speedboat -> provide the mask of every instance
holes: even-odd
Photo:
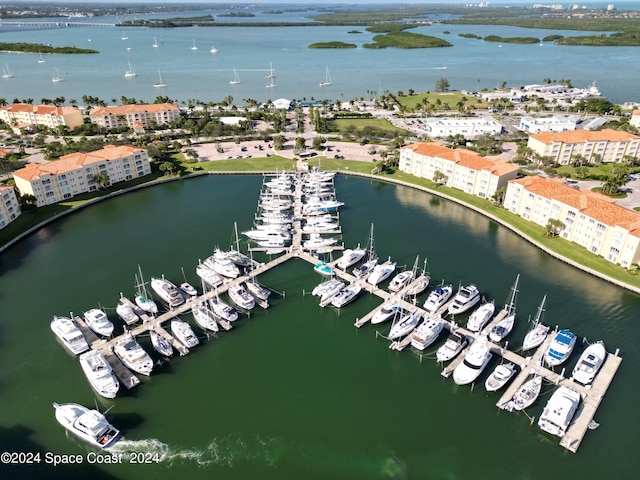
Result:
[[[218,332],[219,328],[214,315],[210,310],[201,304],[197,305],[193,305],[191,310],[194,318],[197,324],[205,331]]]
[[[418,350],[424,350],[436,340],[443,328],[443,323],[441,319],[431,318],[427,318],[414,332],[411,342],[411,345]]]
[[[489,321],[493,315],[495,310],[495,306],[493,302],[488,302],[483,304],[471,313],[467,322],[467,329],[473,332],[480,332],[483,328]]]
[[[508,314],[491,328],[489,335],[490,340],[497,343],[503,340],[512,330],[514,326],[515,320],[515,313],[510,313],[512,314]]]
[[[486,380],[485,383],[485,387],[488,392],[496,391],[502,388],[513,377],[516,372],[515,364],[509,362],[497,365],[496,367]]]
[[[205,283],[214,288],[222,284],[223,282],[222,277],[210,268],[200,263],[196,268],[196,273]]]
[[[118,380],[113,371],[111,366],[102,354],[97,350],[92,350],[79,355],[79,362],[84,373],[93,389],[100,395],[106,398],[112,399],[116,397],[120,385]]]
[[[537,347],[543,343],[547,336],[550,328],[549,326],[542,323],[541,318],[544,311],[544,305],[546,298],[546,294],[542,300],[535,317],[531,325],[529,330],[525,336],[523,342],[522,349],[526,351]]]
[[[154,365],[153,361],[147,352],[142,348],[133,335],[130,333],[116,340],[113,346],[113,352],[122,362],[126,367],[137,373],[144,375],[150,375]]]
[[[478,336],[475,340],[467,352],[463,360],[453,371],[453,380],[458,385],[465,385],[474,382],[486,367],[491,359],[492,355],[487,344],[487,338],[484,336]]]
[[[375,266],[367,278],[368,283],[375,286],[388,278],[395,270],[396,266],[396,262],[392,262],[390,259],[383,263]]]
[[[339,258],[335,265],[340,268],[344,270],[360,261],[366,253],[366,249],[358,247],[351,249],[347,249],[343,251],[343,255]]]
[[[538,425],[543,431],[559,437],[563,437],[578,407],[581,397],[579,393],[565,386],[560,386],[552,395],[546,405],[538,421]]]
[[[171,307],[175,307],[184,303],[185,301],[184,297],[178,288],[171,282],[163,278],[151,277],[151,286],[158,296]]]
[[[193,331],[189,324],[181,320],[175,319],[171,321],[171,330],[174,336],[184,345],[188,348],[192,348],[199,344],[199,340]]]
[[[62,317],[54,316],[54,317],[50,324],[51,328],[54,333],[68,350],[75,355],[82,353],[88,350],[89,346],[80,329],[73,320],[67,317]]]
[[[389,302],[384,304],[383,304],[381,308],[372,316],[371,320],[371,324],[373,325],[382,323],[394,317],[397,313],[402,311],[402,307],[394,302]]]
[[[475,285],[469,285],[461,288],[455,296],[453,301],[448,309],[448,313],[451,315],[459,314],[467,311],[480,301],[480,293]]]
[[[116,312],[119,317],[126,323],[124,324],[130,325],[134,323],[140,319],[129,303],[126,303],[121,299],[116,307]]]
[[[166,357],[172,356],[173,352],[173,348],[168,340],[164,336],[158,333],[153,327],[149,329],[149,334],[151,341],[153,347],[155,351],[162,355]]]
[[[512,398],[505,407],[505,409],[510,411],[515,410],[520,411],[525,409],[532,405],[538,397],[541,391],[543,377],[532,370],[531,374],[523,384],[517,389]]]
[[[463,350],[467,344],[467,340],[465,336],[457,332],[451,332],[443,345],[439,347],[436,353],[436,358],[439,363],[451,360]]]
[[[584,350],[574,368],[572,372],[572,379],[584,385],[590,385],[595,376],[604,362],[607,354],[603,341],[599,341],[590,345]]]
[[[216,315],[222,319],[231,322],[235,322],[238,318],[238,311],[225,302],[221,300],[217,297],[209,299],[210,306],[214,313]]]
[[[314,271],[321,274],[322,275],[327,276],[331,276],[335,275],[335,273],[332,268],[323,261],[319,262],[314,265]]]
[[[103,414],[96,410],[91,410],[81,405],[72,403],[63,404],[53,403],[55,410],[55,416],[57,420],[64,428],[90,444],[101,449],[110,447],[118,440],[120,431],[108,422]]]
[[[423,306],[426,311],[430,313],[434,313],[445,304],[447,300],[451,297],[452,293],[452,285],[446,285],[448,286],[437,287],[429,294]]]
[[[561,364],[567,360],[571,353],[576,343],[576,336],[568,330],[562,329],[555,335],[547,349],[544,356],[544,361],[550,368]]]
[[[228,294],[231,299],[235,304],[241,308],[247,310],[252,310],[255,306],[255,300],[253,296],[240,284],[236,284],[230,286],[228,290]]]
[[[362,289],[361,285],[357,283],[353,283],[348,286],[344,288],[334,295],[330,303],[335,307],[339,308],[346,305],[355,299]]]
[[[406,270],[401,272],[393,277],[388,286],[388,290],[392,292],[397,292],[405,287],[413,280],[414,276],[414,270]]]
[[[245,282],[246,289],[255,297],[261,300],[266,301],[270,295],[272,291],[267,288],[260,285],[255,279]]]
[[[108,319],[106,313],[102,310],[98,308],[93,308],[84,313],[84,319],[87,325],[96,333],[103,336],[110,336],[114,330],[114,326],[112,322]]]
[[[317,285],[312,291],[312,295],[321,297],[320,298],[321,303],[326,301],[331,298],[339,292],[345,287],[345,283],[337,279],[333,278]]]
[[[409,334],[417,327],[422,317],[422,315],[419,310],[417,310],[403,316],[400,320],[391,327],[388,337],[389,340],[394,340]]]
[[[198,294],[196,288],[189,283],[188,282],[184,282],[180,285],[180,289],[186,294],[191,297],[196,297]]]

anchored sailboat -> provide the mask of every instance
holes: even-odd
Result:
[[[333,85],[332,84],[332,83],[328,67],[326,67],[325,74],[325,80],[319,83],[319,85],[320,87]]]
[[[234,68],[233,70],[234,74],[234,78],[228,82],[232,85],[235,85],[240,83],[240,80],[237,73],[236,69]]]
[[[128,63],[129,69],[125,72],[124,77],[129,78],[136,77],[137,75],[133,69],[129,60]]]
[[[164,82],[161,74],[160,69],[158,69],[159,77],[159,81],[153,84],[153,87],[156,88],[161,88],[169,86]]]
[[[7,63],[5,62],[3,69],[2,78],[14,78],[14,76],[12,72],[10,70]]]

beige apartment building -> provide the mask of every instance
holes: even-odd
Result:
[[[95,175],[108,174],[110,184],[133,179],[152,173],[147,150],[131,146],[108,146],[101,150],[85,153],[80,152],[66,155],[57,160],[41,164],[32,163],[13,173],[16,186],[22,195],[30,194],[35,196],[39,207],[67,199],[79,194],[97,190],[99,186],[94,180]]]
[[[78,108],[72,107],[58,107],[50,105],[35,105],[24,103],[15,103],[0,108],[0,120],[15,128],[22,129],[39,125],[54,129],[60,126],[65,126],[71,129],[83,125],[83,117],[81,112]]]
[[[399,167],[401,171],[423,178],[433,180],[436,172],[441,172],[445,176],[443,184],[483,198],[491,198],[499,188],[505,187],[510,179],[516,178],[518,170],[517,166],[501,160],[489,160],[471,151],[463,149],[450,149],[435,142],[430,143],[417,143],[402,148],[400,152]]]
[[[640,128],[640,109],[636,109],[632,111],[632,113],[631,118],[629,124],[637,128]]]
[[[0,229],[2,229],[18,217],[21,213],[18,201],[13,187],[1,185],[0,188]]]
[[[588,163],[609,162],[622,162],[627,157],[637,157],[640,153],[640,137],[626,132],[609,129],[597,131],[578,130],[553,133],[548,131],[529,136],[528,145],[538,156],[550,158],[554,162],[564,165],[574,163],[576,155],[581,155]]]
[[[148,128],[152,125],[165,125],[177,119],[180,113],[179,107],[170,103],[163,103],[159,104],[147,104],[99,107],[92,109],[89,114],[90,122],[104,128],[128,127],[131,128]]]
[[[640,213],[615,205],[609,197],[588,190],[582,191],[567,185],[564,180],[531,176],[509,182],[504,201],[504,208],[545,228],[551,219],[560,220],[564,225],[560,236],[585,248],[594,254],[599,255],[611,262],[627,268],[640,260]]]

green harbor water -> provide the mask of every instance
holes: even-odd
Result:
[[[337,197],[346,203],[341,218],[345,247],[366,243],[373,222],[377,255],[411,267],[417,255],[427,259],[433,283],[475,283],[486,298],[504,306],[517,273],[521,275],[517,305],[517,324],[509,342],[517,350],[543,295],[548,295],[545,323],[571,329],[580,339],[603,340],[609,352],[618,349],[624,360],[595,417],[601,427],[587,433],[576,455],[558,446],[558,439],[542,433],[524,414],[506,413],[494,406],[500,394],[488,394],[483,387],[485,372],[473,389],[443,378],[433,356],[445,335],[421,358],[411,351],[393,352],[370,324],[358,330],[352,324],[381,302],[367,294],[341,310],[319,308],[317,298],[307,294],[321,279],[307,262],[294,259],[261,276],[260,282],[285,296],[274,295],[269,310],[257,310],[237,322],[234,330],[206,339],[186,357],[176,357],[156,367],[152,376],[130,392],[122,390],[113,402],[95,396],[75,359],[56,340],[48,325],[54,315],[76,314],[100,304],[122,331],[114,311],[120,292],[132,298],[138,263],[146,279],[163,274],[176,283],[199,283],[193,267],[217,246],[228,248],[236,221],[240,230],[250,228],[263,178],[258,176],[199,177],[148,188],[102,202],[45,227],[0,256],[0,451],[41,453],[39,465],[0,465],[3,478],[87,478],[128,479],[174,478],[263,479],[480,479],[631,478],[640,468],[638,359],[640,298],[554,260],[495,223],[464,208],[413,189],[344,176],[336,177]],[[54,418],[52,402],[97,405],[125,435],[114,452],[148,452],[152,461],[144,465],[91,463],[90,448],[64,431]],[[51,466],[44,461],[46,454],[81,455],[82,465]],[[528,414],[538,418],[553,388],[548,384]],[[580,342],[565,367],[570,371],[584,346]],[[151,352],[149,338],[140,338],[141,344]],[[487,372],[499,361],[494,357]]]

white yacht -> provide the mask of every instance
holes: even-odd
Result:
[[[372,285],[377,285],[388,278],[395,270],[396,266],[396,262],[393,262],[389,259],[383,263],[375,266],[367,278],[367,282]]]
[[[544,357],[544,361],[550,368],[561,364],[567,360],[571,353],[576,343],[576,336],[568,330],[564,329],[557,332],[546,351]]]
[[[372,316],[371,320],[371,324],[374,325],[382,323],[390,319],[395,317],[398,313],[402,311],[402,307],[394,302],[388,302],[382,305],[382,307]]]
[[[205,283],[211,287],[215,288],[223,283],[222,277],[210,268],[200,263],[196,268],[196,273]]]
[[[495,311],[495,306],[493,302],[488,302],[483,304],[471,313],[467,322],[467,329],[473,332],[480,332],[489,321],[493,315]]]
[[[413,311],[415,312],[405,314],[399,321],[392,325],[388,337],[389,340],[395,340],[405,336],[412,332],[416,328],[420,322],[422,315],[419,310]]]
[[[242,284],[229,285],[228,294],[232,301],[239,307],[245,310],[252,310],[255,306],[255,300],[253,296],[246,290]]]
[[[115,398],[119,389],[119,382],[113,371],[111,366],[102,354],[97,350],[91,350],[79,356],[79,362],[84,373],[93,389],[100,395],[110,399]]]
[[[248,291],[255,297],[261,300],[266,301],[271,294],[271,290],[261,285],[254,278],[245,282],[245,286]]]
[[[232,307],[228,304],[216,297],[209,300],[209,303],[215,315],[226,321],[233,322],[238,319],[238,311]]]
[[[164,336],[158,333],[153,327],[149,329],[149,334],[151,341],[153,347],[155,351],[162,355],[166,357],[172,356],[173,352],[173,348],[171,344]]]
[[[369,257],[367,261],[358,267],[354,268],[352,272],[354,276],[358,278],[362,278],[371,273],[378,263],[378,259],[374,256],[373,258]]]
[[[416,278],[416,279],[410,286],[405,293],[410,296],[416,296],[420,294],[427,289],[430,281],[430,277],[423,272],[423,274]]]
[[[153,361],[147,352],[139,344],[131,333],[128,333],[114,342],[113,349],[114,353],[122,362],[126,367],[135,372],[144,375],[150,375],[154,365]]]
[[[175,319],[171,321],[171,331],[176,338],[184,345],[188,348],[196,347],[199,343],[199,340],[193,331],[189,324],[181,320]]]
[[[124,324],[130,325],[138,321],[139,317],[129,303],[125,302],[121,299],[116,307],[116,312],[119,317],[126,323]]]
[[[355,299],[362,290],[362,286],[357,283],[353,283],[348,286],[344,288],[334,295],[330,303],[335,307],[339,308],[346,305]]]
[[[439,363],[451,360],[463,350],[467,344],[467,340],[465,336],[457,332],[453,331],[449,335],[444,344],[437,349],[436,354],[436,358]]]
[[[240,271],[237,265],[228,257],[214,254],[213,256],[207,258],[204,262],[205,266],[211,268],[214,272],[227,278],[236,278],[240,275]]]
[[[108,319],[106,313],[102,310],[98,308],[94,308],[84,313],[83,317],[87,325],[96,333],[100,335],[108,337],[112,334],[114,327],[113,323]]]
[[[151,277],[151,286],[157,295],[171,307],[175,307],[184,303],[185,301],[184,297],[178,288],[171,282],[163,278]]]
[[[320,297],[321,303],[327,300],[335,295],[345,287],[345,283],[337,279],[333,278],[317,285],[312,291],[312,295]]]
[[[415,348],[422,351],[432,344],[438,337],[443,328],[443,321],[440,319],[432,318],[428,318],[414,331],[411,343],[411,345]]]
[[[192,298],[197,296],[198,294],[197,290],[194,286],[189,283],[185,281],[180,285],[180,289],[187,295]]]
[[[517,389],[512,398],[507,404],[505,409],[509,411],[515,410],[520,411],[525,409],[532,405],[538,397],[542,388],[542,376],[536,373],[533,369],[529,376],[521,386]]]
[[[116,442],[119,437],[119,430],[112,426],[100,412],[96,410],[91,410],[81,405],[72,403],[63,404],[53,403],[55,410],[55,416],[58,422],[67,430],[93,446],[103,449],[110,447]]]
[[[320,249],[324,247],[329,247],[337,244],[337,239],[332,237],[323,237],[316,233],[311,234],[309,239],[303,242],[303,248],[311,250]]]
[[[595,376],[604,362],[607,354],[603,341],[599,341],[590,345],[584,350],[574,368],[572,372],[572,379],[584,385],[591,384]]]
[[[506,363],[502,363],[496,366],[492,373],[488,376],[485,382],[485,389],[490,392],[496,391],[502,388],[516,373],[516,366],[512,363],[508,362]]]
[[[335,265],[340,268],[344,270],[349,267],[355,264],[364,258],[367,250],[358,246],[353,249],[348,249],[344,250],[342,256],[338,260]]]
[[[579,393],[564,386],[560,386],[551,396],[538,420],[538,425],[543,431],[559,437],[563,437],[578,407],[581,397]]]
[[[54,317],[50,324],[51,329],[69,351],[75,355],[82,353],[88,350],[89,346],[81,331],[74,321],[71,318],[54,316]]]
[[[483,336],[479,336],[475,340],[467,352],[463,361],[453,370],[453,380],[458,385],[465,385],[474,382],[486,367],[491,359],[492,355],[487,345],[487,338]]]
[[[436,287],[428,296],[423,306],[426,311],[430,313],[434,313],[444,305],[452,295],[452,285],[445,285],[447,286]]]
[[[392,292],[398,292],[409,284],[413,279],[415,275],[414,270],[406,270],[399,273],[393,277],[388,286],[388,290]]]
[[[448,309],[448,312],[451,316],[465,312],[470,309],[480,301],[480,293],[476,286],[471,284],[467,286],[462,287],[455,296],[453,301]]]
[[[192,306],[191,311],[195,320],[199,327],[206,331],[214,332],[218,332],[219,328],[214,315],[208,308],[201,304]]]
[[[541,322],[542,315],[544,312],[544,306],[546,299],[546,294],[542,300],[540,305],[538,308],[536,316],[531,324],[530,328],[524,338],[522,348],[525,351],[535,348],[541,345],[547,337],[550,327]]]

